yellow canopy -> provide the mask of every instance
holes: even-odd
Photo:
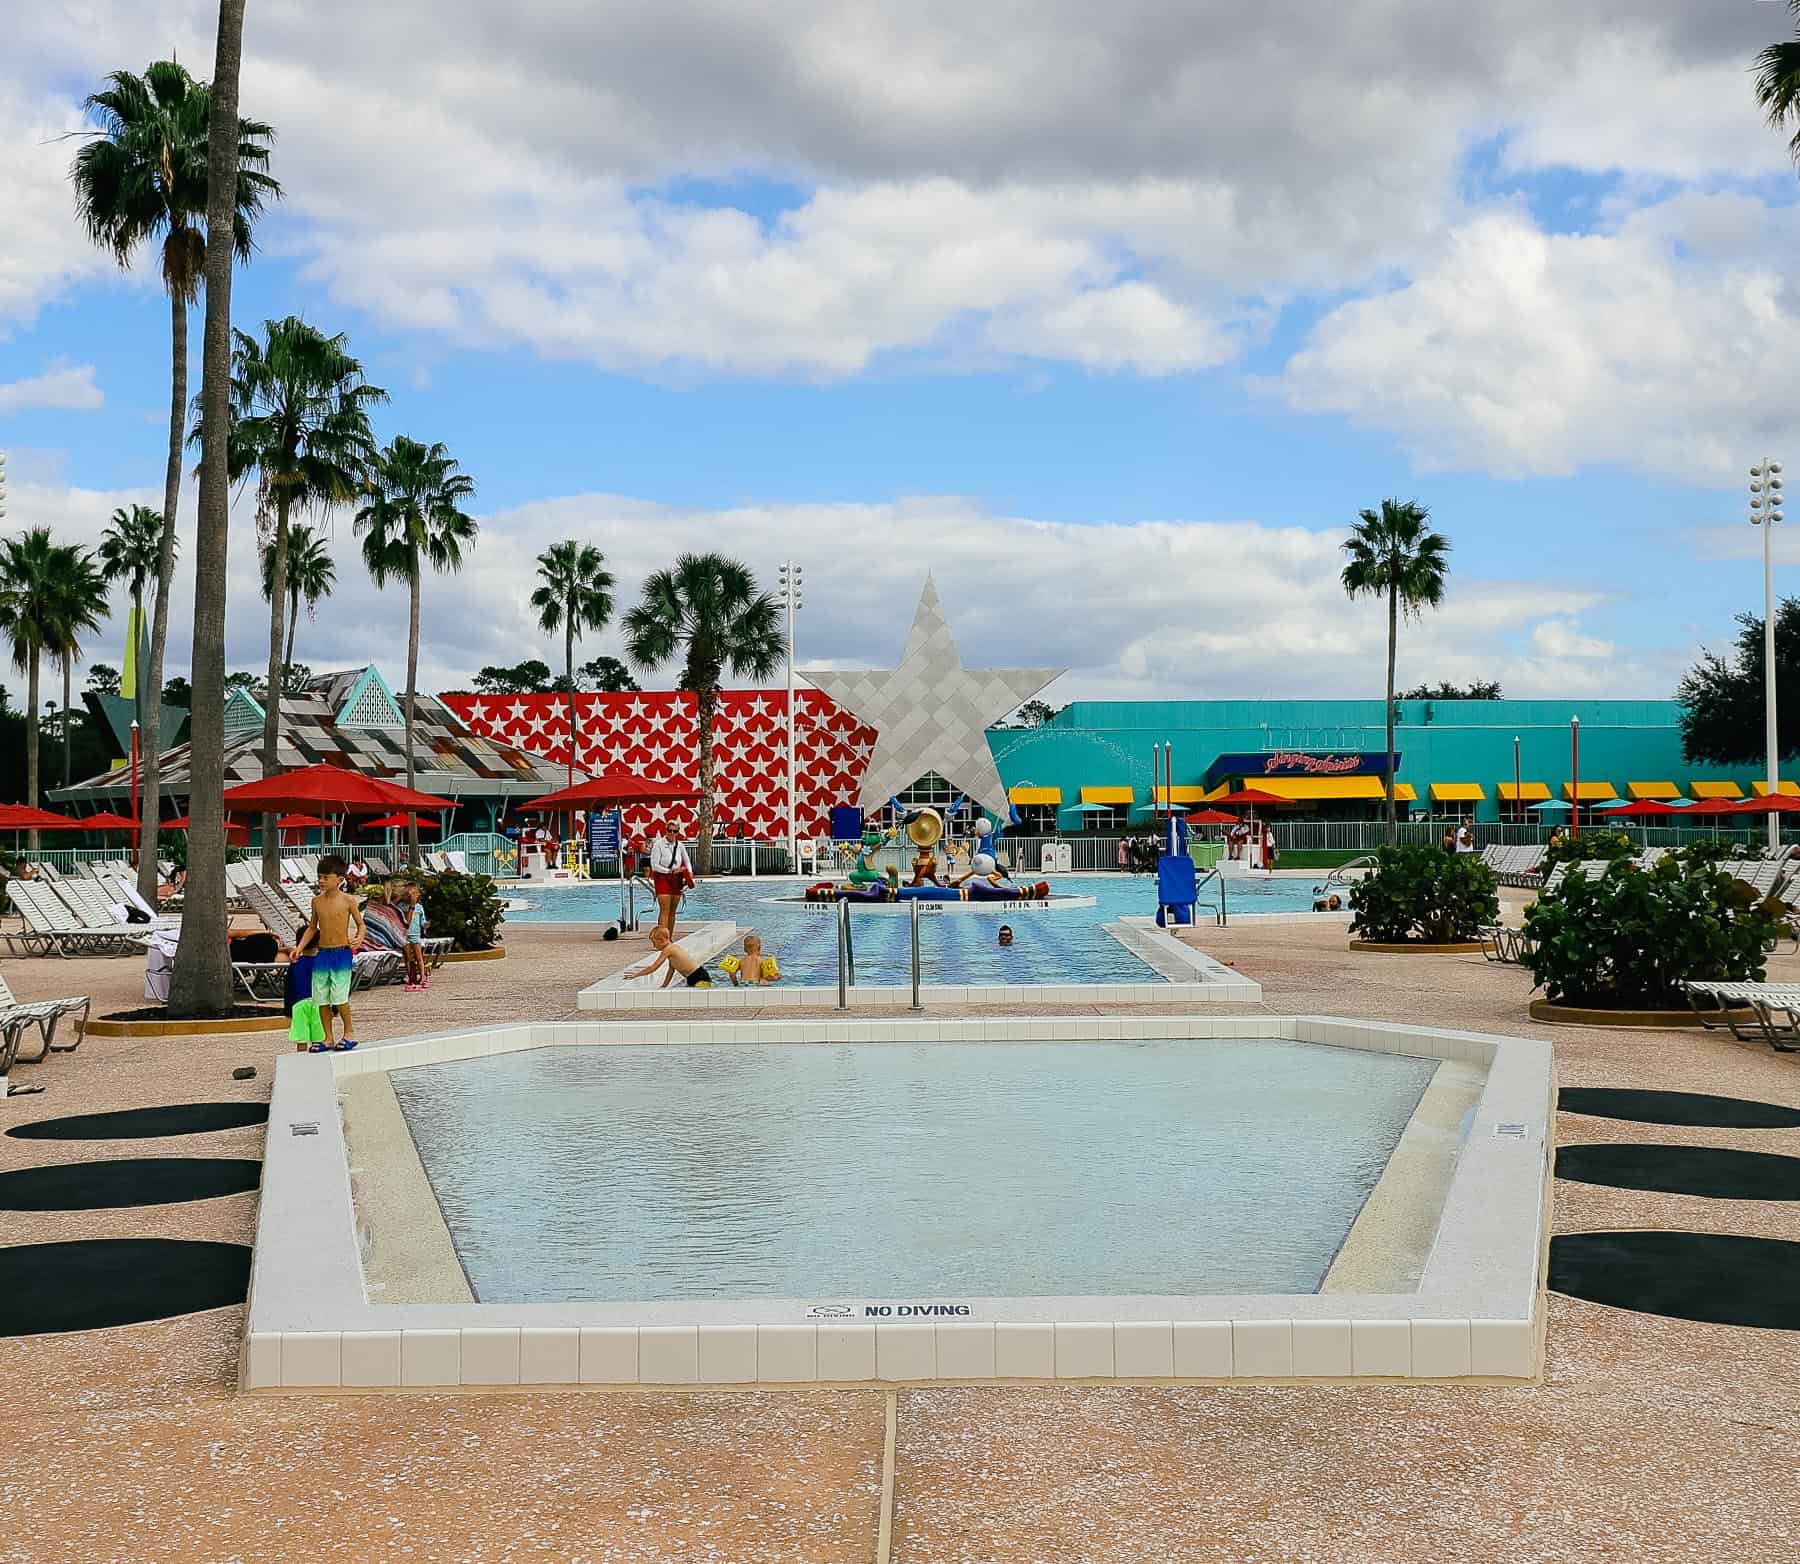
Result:
[[[1677,799],[1681,796],[1675,784],[1670,781],[1630,781],[1627,785],[1628,796],[1632,801],[1645,800],[1670,800]]]
[[[1207,791],[1203,784],[1178,784],[1171,786],[1163,785],[1153,789],[1153,801],[1163,805],[1176,804],[1195,804],[1205,801]]]
[[[1429,786],[1429,797],[1434,802],[1464,802],[1485,801],[1486,796],[1484,788],[1478,783],[1434,783]]]
[[[1792,779],[1781,779],[1778,786],[1779,794],[1786,796],[1800,796],[1800,783]],[[1755,797],[1768,797],[1769,790],[1767,781],[1760,780],[1750,783]]]
[[[1689,790],[1692,797],[1703,800],[1722,798],[1740,798],[1744,795],[1737,783],[1727,780],[1696,780],[1689,783]]]
[[[1610,783],[1602,781],[1590,781],[1584,780],[1578,783],[1565,781],[1563,785],[1563,797],[1571,801],[1596,801],[1616,797],[1616,791]]]
[[[1540,781],[1522,782],[1523,783],[1502,782],[1497,785],[1497,795],[1502,802],[1538,802],[1550,800],[1551,795],[1548,785]]]
[[[1105,785],[1101,786],[1081,786],[1080,796],[1082,804],[1129,805],[1133,800],[1133,788],[1129,785]]]
[[[1395,785],[1394,796],[1396,802],[1417,802],[1416,788],[1413,784],[1401,782]]]
[[[1062,790],[1058,787],[1029,786],[1021,784],[1013,786],[1009,791],[1009,801],[1016,805],[1060,805],[1062,800]]]
[[[1381,780],[1373,775],[1330,777],[1261,777],[1244,779],[1244,787],[1294,801],[1384,800],[1385,794]]]

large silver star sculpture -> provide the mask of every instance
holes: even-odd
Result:
[[[892,670],[808,672],[805,679],[877,730],[877,742],[865,773],[859,803],[865,811],[875,810],[927,772],[934,772],[1004,820],[1009,804],[989,747],[985,730],[1053,682],[1064,669],[964,669],[932,579],[928,575],[898,668]]]

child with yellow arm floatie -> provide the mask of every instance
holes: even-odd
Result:
[[[759,986],[780,982],[781,974],[775,956],[764,954],[760,936],[753,930],[743,936],[743,956],[729,955],[719,961],[720,970],[728,974],[734,987],[744,984]]]

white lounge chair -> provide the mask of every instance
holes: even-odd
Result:
[[[109,919],[104,925],[91,925],[51,892],[50,886],[16,880],[8,883],[13,903],[25,922],[28,953],[36,954],[50,952],[61,955],[140,953],[148,941],[149,931],[141,926],[118,925]]]
[[[461,874],[468,874],[465,852],[461,850],[450,850],[440,852],[439,857],[447,863],[451,871]]]
[[[0,974],[0,1074],[4,1074],[20,1056],[19,1049],[26,1029],[35,1025],[40,1035],[40,1049],[31,1059],[40,1061],[51,1051],[75,1051],[84,1039],[92,999],[88,996],[70,997],[45,1001],[21,1002],[13,993],[4,976]],[[77,1016],[75,1042],[57,1044],[55,1036],[59,1022],[69,1015]]]

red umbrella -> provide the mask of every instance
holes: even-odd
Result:
[[[1231,813],[1207,807],[1189,814],[1185,818],[1190,825],[1233,824],[1238,822],[1239,817]]]
[[[627,773],[609,773],[520,804],[519,809],[526,811],[553,811],[588,805],[605,806],[631,804],[676,802],[695,799],[701,796],[698,790],[681,784],[656,782],[644,777]]]
[[[0,830],[62,830],[81,829],[84,823],[74,818],[19,803],[0,804]]]
[[[140,822],[136,819],[124,817],[115,813],[103,812],[80,818],[74,823],[83,831],[125,831],[136,832],[140,827]]]
[[[320,827],[325,823],[315,816],[295,813],[282,816],[277,822],[278,829],[286,830],[299,830]]]
[[[1712,798],[1696,802],[1679,811],[1684,816],[1714,816],[1737,813],[1748,801],[1734,798]]]
[[[1759,798],[1720,799],[1707,801],[1690,807],[1683,813],[1692,814],[1699,813],[1729,815],[1743,814],[1800,813],[1800,796],[1778,793]]]
[[[1207,801],[1210,805],[1256,806],[1292,804],[1293,800],[1254,789],[1244,788]]]
[[[442,829],[442,821],[425,819],[403,812],[361,822],[365,828],[405,829],[411,822],[423,827]]]
[[[456,807],[455,801],[420,792],[339,766],[318,764],[227,789],[222,796],[227,814],[259,814],[316,809],[349,814],[377,814],[397,809],[439,811]]]
[[[1694,812],[1689,809],[1678,808],[1657,800],[1643,799],[1619,807],[1597,811],[1600,815],[1607,818],[1668,816]]]

